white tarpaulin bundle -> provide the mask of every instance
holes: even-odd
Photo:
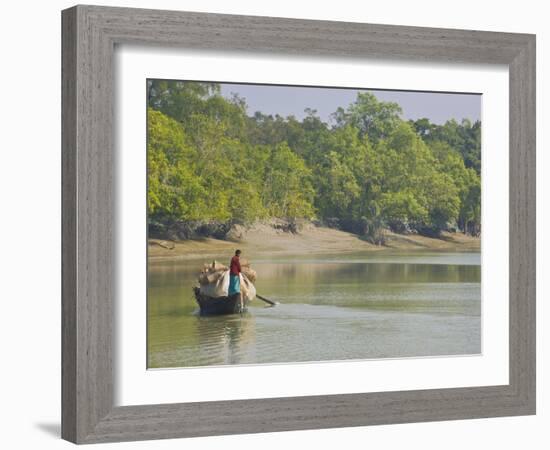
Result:
[[[212,297],[220,297],[228,295],[229,281],[229,269],[222,271],[218,272],[218,276],[214,279],[205,283],[200,282],[200,293],[207,296]]]
[[[200,293],[206,296],[213,297],[224,297],[228,296],[230,274],[227,267],[215,262],[211,265],[204,265],[203,269],[199,275]],[[244,301],[252,301],[256,296],[256,290],[249,276],[255,280],[257,273],[248,267],[243,269],[243,271],[240,275],[240,288]]]
[[[242,273],[240,275],[240,285],[241,291],[243,298],[244,301],[252,301],[256,296],[256,291],[255,287],[251,281],[247,278],[247,276]]]

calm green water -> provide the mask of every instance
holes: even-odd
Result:
[[[202,261],[150,262],[148,278],[148,364],[150,368],[293,362],[375,358],[475,354],[481,351],[481,322],[480,253],[439,253],[415,252],[409,253],[360,254],[259,260],[251,258],[258,275],[256,286],[259,294],[282,303],[276,307],[265,307],[265,303],[256,299],[245,315],[202,317],[197,314],[197,308],[191,289]]]

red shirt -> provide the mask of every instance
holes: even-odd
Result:
[[[236,255],[232,257],[230,264],[230,274],[233,275],[239,275],[241,271],[239,256]]]

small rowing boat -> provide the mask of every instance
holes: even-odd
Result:
[[[239,293],[229,296],[215,297],[211,297],[200,293],[200,287],[194,287],[193,289],[196,300],[200,308],[200,315],[217,315],[238,314],[246,311],[248,303],[248,301],[244,299],[242,306]]]

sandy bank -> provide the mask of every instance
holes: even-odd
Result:
[[[330,228],[308,226],[296,234],[277,230],[267,225],[256,225],[247,229],[243,228],[229,241],[207,238],[198,240],[176,241],[162,241],[153,239],[149,240],[148,255],[150,259],[203,259],[218,258],[239,248],[246,253],[255,253],[262,252],[280,256],[304,254],[324,254],[349,253],[367,251],[408,250],[475,251],[480,249],[480,239],[459,233],[443,233],[441,237],[437,239],[413,234],[409,235],[401,235],[386,231],[386,244],[382,246],[374,245],[353,234]]]

